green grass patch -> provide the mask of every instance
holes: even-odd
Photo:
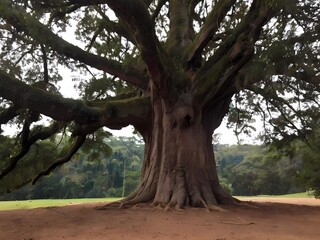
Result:
[[[312,192],[304,192],[300,193],[289,194],[281,195],[266,195],[250,196],[235,196],[238,197],[244,198],[249,197],[262,197],[279,198],[314,198],[314,196]]]
[[[11,201],[0,201],[0,211],[6,210],[23,209],[29,209],[45,207],[65,206],[71,204],[84,203],[105,202],[110,202],[119,200],[122,198],[85,198],[83,199],[49,199],[33,200]]]
[[[65,206],[71,204],[84,203],[107,202],[117,201],[121,199],[122,198],[86,198],[82,199],[51,199],[33,200],[11,201],[0,201],[0,211],[6,210],[25,209],[31,209],[35,208],[48,207]],[[248,196],[235,196],[237,197],[242,198],[251,197],[249,198],[256,197],[260,197],[283,198],[314,198],[312,192],[304,192],[302,193],[298,193],[282,195],[270,195]]]

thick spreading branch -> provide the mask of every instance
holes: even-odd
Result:
[[[189,48],[190,49],[187,54],[188,69],[194,67],[195,62],[198,62],[205,47],[210,41],[218,29],[219,29],[220,25],[227,13],[236,1],[237,0],[219,0],[215,5],[210,13],[207,18],[205,24],[204,24]]]
[[[118,35],[123,37],[125,38],[132,43],[135,44],[135,40],[132,35],[128,32],[126,28],[125,29],[121,23],[122,22],[115,22],[110,20],[110,19],[102,9],[98,6],[94,8],[101,16],[103,19],[99,26],[99,29],[108,31],[109,33],[113,32],[118,34]]]
[[[131,124],[134,125],[143,125],[150,121],[149,117],[150,111],[150,102],[148,97],[133,98],[124,100],[108,100],[101,102],[87,102],[65,98],[46,92],[40,89],[28,85],[18,80],[1,70],[0,71],[0,96],[11,101],[22,108],[27,108],[45,115],[59,121],[73,121],[82,126],[93,125],[97,128],[105,126],[118,129]]]
[[[252,3],[251,8],[243,19],[238,25],[230,36],[220,46],[213,56],[209,59],[197,73],[198,76],[197,81],[194,86],[198,99],[214,99],[216,94],[225,92],[230,88],[234,88],[235,77],[238,72],[252,57],[254,52],[253,47],[255,43],[258,39],[263,27],[266,23],[275,13],[275,9],[268,6],[262,1],[257,0]]]
[[[166,42],[167,48],[169,53],[173,58],[178,59],[183,59],[183,50],[189,45],[194,34],[193,26],[192,25],[192,21],[189,10],[189,0],[171,0],[169,6],[170,29],[168,34],[168,38]]]
[[[169,76],[168,67],[165,67],[167,63],[170,67],[170,61],[158,40],[155,33],[154,26],[149,13],[146,5],[143,1],[139,0],[132,1],[122,0],[113,1],[111,0],[106,0],[107,3],[117,15],[119,19],[123,21],[126,25],[126,26],[134,36],[135,38],[141,53],[141,55],[147,67],[151,80],[157,87],[163,89],[163,94],[170,89],[166,87],[166,82],[163,81],[164,76]]]
[[[27,13],[21,8],[11,6],[7,1],[4,0],[0,2],[0,16],[17,29],[17,31],[21,31],[32,38],[39,43],[49,47],[60,54],[86,64],[97,69],[101,70],[118,77],[127,82],[142,89],[146,89],[148,84],[146,76],[132,67],[123,68],[122,64],[116,61],[111,60],[89,53],[74,45],[66,41],[53,32],[34,17]]]

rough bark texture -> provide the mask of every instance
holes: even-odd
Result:
[[[238,201],[232,197],[223,190],[220,186],[216,170],[216,165],[213,152],[212,137],[213,129],[219,126],[227,104],[217,106],[214,113],[211,111],[208,113],[182,101],[178,101],[172,108],[167,109],[160,98],[154,101],[152,122],[150,127],[144,136],[145,144],[145,156],[141,183],[137,190],[130,196],[121,202],[121,206],[126,205],[134,205],[140,203],[150,203],[154,206],[179,209],[186,207],[204,207],[209,209],[218,204],[233,204]],[[203,120],[210,118],[214,121]]]

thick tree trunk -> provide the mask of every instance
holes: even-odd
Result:
[[[182,103],[177,104],[169,111],[164,109],[163,104],[159,101],[152,106],[154,110],[151,129],[145,136],[145,156],[141,184],[133,194],[123,201],[123,204],[133,205],[139,203],[151,203],[156,206],[180,208],[191,206],[192,207],[204,207],[209,208],[213,205],[222,204],[231,204],[237,201],[224,191],[219,184],[214,157],[212,142],[213,124],[209,125],[203,121],[202,111],[197,111],[196,108]]]

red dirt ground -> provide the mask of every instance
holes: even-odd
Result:
[[[26,210],[0,211],[0,240],[112,240],[150,240],[154,239],[165,240],[173,239],[178,240],[277,240],[320,240],[320,200],[310,199],[260,199],[255,199],[253,205],[257,207],[227,207],[225,212],[216,211],[208,212],[203,209],[191,209],[185,212],[164,211],[156,209],[145,208],[137,209],[113,209],[98,211],[93,208],[98,204],[85,204],[62,207],[55,207]],[[292,204],[272,203],[269,201],[288,202]],[[297,205],[299,204],[310,204],[308,205]]]

